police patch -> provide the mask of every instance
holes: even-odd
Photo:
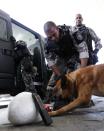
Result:
[[[83,39],[82,35],[78,32],[77,32],[76,36],[78,40],[82,41]]]

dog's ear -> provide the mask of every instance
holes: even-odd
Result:
[[[67,82],[67,78],[64,74],[61,78],[61,87],[62,89],[66,89]]]

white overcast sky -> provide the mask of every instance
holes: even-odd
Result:
[[[104,46],[104,5],[104,0],[0,0],[0,9],[1,9],[8,13],[11,17],[25,25],[36,31],[44,36],[45,36],[43,29],[43,26],[46,21],[51,20],[55,22],[57,24],[61,24],[74,25],[75,23],[75,14],[80,13],[81,13],[84,19],[83,23],[95,30],[95,31],[102,41],[102,45]],[[104,63],[104,48],[103,47],[99,53],[99,63]]]

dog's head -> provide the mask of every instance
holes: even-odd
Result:
[[[60,80],[57,81],[56,85],[53,90],[53,95],[57,96],[61,96],[63,98],[69,98],[72,94],[72,92],[73,88],[72,90],[73,86],[73,82],[71,78],[66,76],[65,74],[64,76],[62,76]]]

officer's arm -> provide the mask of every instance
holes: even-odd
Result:
[[[52,69],[55,74],[59,76],[61,75],[59,68],[55,65],[51,66]]]
[[[87,66],[88,62],[88,58],[80,58],[80,64],[81,62],[80,67],[81,68]]]
[[[90,34],[92,39],[95,43],[95,48],[96,54],[99,50],[100,49],[102,48],[101,39],[96,35],[95,31],[90,28],[88,28]]]
[[[45,52],[45,57],[47,61],[48,67],[52,69],[52,70],[55,74],[60,76],[60,72],[57,66],[56,65],[55,61],[56,57],[54,53],[50,52],[46,53],[48,52]]]

